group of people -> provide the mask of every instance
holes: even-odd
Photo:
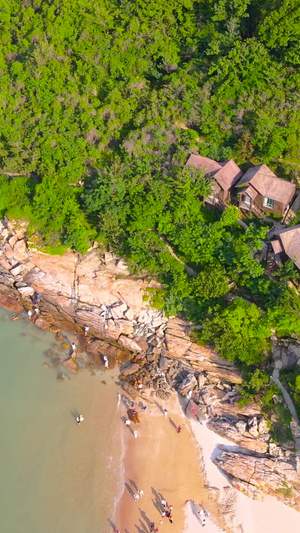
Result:
[[[170,523],[172,524],[173,522],[173,518],[172,514],[173,506],[172,504],[168,504],[166,500],[162,499],[161,502],[162,509],[162,513],[161,514],[162,518],[168,518]],[[162,524],[162,521],[161,522]]]
[[[30,320],[34,315],[34,314],[38,315],[40,312],[39,305],[41,297],[39,294],[35,293],[34,294],[31,298],[32,304],[35,306],[33,310],[32,309],[28,309],[27,311],[27,315]]]
[[[144,491],[142,490],[138,490],[137,493],[136,492],[133,496],[135,501],[137,501],[141,498],[143,497],[144,493]]]
[[[161,499],[160,503],[161,507],[161,517],[160,524],[163,524],[163,520],[166,518],[169,520],[170,524],[173,524],[173,518],[172,511],[173,513],[173,508],[172,504],[168,504],[165,499]],[[206,525],[206,518],[204,518],[210,514],[206,511],[202,510],[198,512],[199,518],[203,527]],[[132,495],[136,503],[144,494],[143,490],[139,490]],[[150,524],[150,532],[157,532],[160,530],[155,526],[155,522],[151,521]],[[134,402],[129,401],[130,410],[135,413],[136,411]],[[149,409],[147,406],[140,404],[141,411],[145,412]],[[124,425],[130,426],[131,421],[128,417],[124,421]],[[164,408],[162,411],[163,416],[166,417],[168,416],[168,411]],[[176,426],[177,433],[181,433],[182,429],[181,425]],[[197,414],[193,408],[192,412],[196,418]],[[133,432],[135,439],[137,436],[137,431]],[[120,533],[120,530],[116,530],[115,533]],[[138,383],[135,383],[136,388],[138,387]]]
[[[205,509],[202,509],[198,511],[198,515],[202,526],[203,528],[206,524],[206,520],[205,515],[208,516],[209,516],[210,513],[209,512],[204,510]]]

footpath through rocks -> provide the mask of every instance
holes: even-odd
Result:
[[[208,424],[210,429],[229,439],[238,446],[238,450],[223,451],[215,460],[234,485],[253,497],[259,489],[273,495],[300,511],[300,488],[297,473],[297,458],[293,450],[294,444],[289,442],[286,447],[279,447],[272,441],[268,422],[262,416],[259,408],[254,402],[240,408],[238,401],[241,397],[238,387],[242,380],[239,372],[230,361],[221,358],[210,348],[198,345],[192,339],[192,325],[179,318],[167,318],[163,312],[151,308],[147,300],[147,290],[160,286],[157,282],[131,277],[126,262],[94,246],[85,256],[69,251],[62,256],[50,256],[32,248],[26,233],[27,226],[25,222],[0,221],[0,305],[27,315],[39,328],[56,332],[58,342],[64,339],[59,329],[67,329],[76,333],[80,349],[88,353],[90,358],[88,366],[101,368],[119,366],[120,370],[119,381],[124,390],[134,399],[142,398],[144,402],[154,402],[156,398],[167,400],[175,390],[187,400],[186,416]],[[73,372],[78,371],[75,348],[64,363],[66,370]]]

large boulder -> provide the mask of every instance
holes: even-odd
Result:
[[[244,427],[244,421],[236,420],[231,420],[223,418],[216,418],[209,420],[207,425],[209,429],[213,430],[217,434],[234,442],[241,447],[246,448],[252,451],[260,454],[263,453],[267,453],[268,449],[268,445],[265,441],[258,439],[253,438],[246,429],[246,424]]]
[[[214,461],[217,466],[225,473],[229,476],[235,487],[244,491],[251,496],[253,493],[253,489],[257,489],[282,501],[286,504],[300,511],[300,480],[296,465],[296,458],[284,459],[286,458],[278,458],[274,459],[264,456],[260,457],[238,452],[222,452]],[[247,487],[249,487],[249,491],[247,493]]]
[[[122,383],[122,387],[124,391],[128,394],[134,399],[136,399],[138,396],[139,395],[139,391],[132,386],[132,385],[125,381],[125,382]]]
[[[73,358],[66,359],[63,363],[64,368],[70,373],[73,374],[77,374],[78,372],[78,366],[76,362]]]
[[[140,369],[140,365],[136,363],[133,363],[129,365],[122,369],[122,376],[126,377],[133,374],[137,373]]]
[[[182,395],[183,396],[187,396],[190,391],[194,391],[192,390],[197,386],[197,382],[196,378],[193,374],[189,374],[180,384],[177,388],[178,393]]]
[[[122,346],[126,349],[132,352],[136,352],[138,353],[142,352],[142,349],[140,345],[136,341],[125,336],[121,334],[118,341],[121,346]]]

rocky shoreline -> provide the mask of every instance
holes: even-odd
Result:
[[[178,318],[166,318],[162,312],[151,308],[146,301],[147,289],[157,286],[157,282],[131,277],[127,265],[112,254],[94,247],[84,256],[70,251],[61,256],[50,256],[32,248],[28,239],[26,221],[0,221],[0,305],[20,313],[31,311],[35,326],[58,333],[60,328],[69,329],[79,335],[80,346],[90,355],[90,365],[103,366],[106,358],[110,367],[120,365],[119,380],[125,391],[134,398],[143,397],[143,389],[152,389],[152,395],[165,401],[174,390],[189,400],[186,413],[189,417],[207,421],[208,428],[236,443],[236,449],[222,452],[215,460],[216,464],[230,479],[233,485],[250,496],[257,498],[260,490],[273,496],[300,511],[299,460],[293,449],[293,443],[281,448],[272,442],[267,421],[262,418],[258,405],[252,403],[240,409],[238,402],[240,395],[236,388],[241,381],[241,375],[230,361],[219,358],[215,351],[192,342],[191,325]],[[76,359],[71,357],[66,363],[69,371],[77,372]],[[37,293],[40,297],[37,313],[33,298]]]

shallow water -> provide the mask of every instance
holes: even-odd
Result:
[[[109,372],[92,375],[87,370],[66,378],[61,382],[57,380],[58,368],[48,368],[52,360],[45,357],[44,353],[55,341],[53,334],[43,332],[26,321],[11,321],[11,314],[0,308],[0,395],[1,417],[0,450],[0,531],[4,533],[104,533],[112,531],[112,525],[108,522],[113,512],[114,500],[120,481],[120,461],[121,443],[117,437],[120,421],[117,409],[117,390],[113,374]],[[79,412],[83,414],[85,420],[79,427],[75,420]]]

